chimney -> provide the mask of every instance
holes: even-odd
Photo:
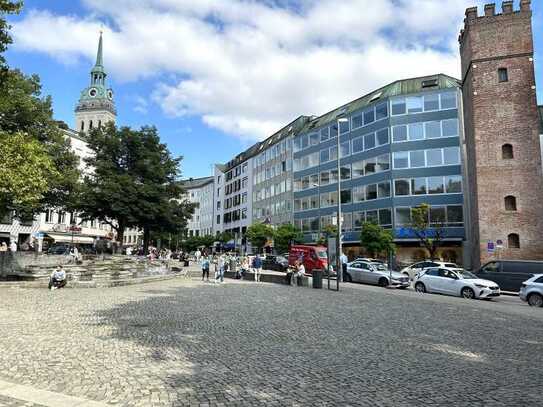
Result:
[[[502,6],[502,13],[505,14],[512,14],[513,10],[513,1],[503,1]]]
[[[495,14],[495,3],[489,3],[491,4],[486,4],[484,7],[485,16],[494,16]]]
[[[521,0],[520,3],[520,10],[523,11],[530,11],[531,9],[531,0]]]
[[[476,20],[478,12],[477,7],[469,7],[471,8],[467,8],[465,12],[466,19],[464,20],[467,22],[471,22],[475,20]]]

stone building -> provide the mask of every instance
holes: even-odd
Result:
[[[471,252],[471,264],[475,267],[495,256],[490,247],[500,241],[504,245],[499,254],[501,258],[516,259],[543,259],[543,185],[540,140],[540,121],[536,97],[532,27],[532,14],[529,0],[520,0],[520,10],[514,10],[512,1],[503,1],[501,13],[496,13],[495,4],[486,4],[483,16],[478,16],[477,6],[466,10],[465,25],[459,36],[462,70],[466,163],[465,168],[467,183],[466,205],[469,213],[469,226],[466,245]]]

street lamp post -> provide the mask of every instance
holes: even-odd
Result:
[[[342,246],[341,240],[342,228],[341,195],[341,166],[340,162],[341,154],[340,148],[341,149],[340,137],[341,133],[340,128],[341,123],[345,123],[349,121],[346,117],[341,117],[337,119],[337,173],[338,178],[337,187],[338,198],[337,209],[337,226],[336,249],[336,260],[337,274],[336,278],[337,284],[337,289],[339,292],[339,284],[342,279],[342,264],[341,262]]]

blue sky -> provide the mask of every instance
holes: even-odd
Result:
[[[225,162],[257,141],[263,139],[301,114],[320,114],[396,79],[440,72],[458,77],[459,65],[456,40],[466,6],[484,3],[476,0],[381,0],[377,2],[366,0],[268,0],[247,2],[243,0],[115,0],[25,0],[24,12],[11,19],[15,41],[7,53],[9,65],[41,76],[44,93],[53,96],[55,116],[73,126],[73,110],[82,89],[87,86],[96,51],[99,30],[103,28],[105,61],[109,84],[115,91],[119,125],[137,127],[147,124],[155,125],[173,153],[185,157],[182,167],[184,177],[210,176],[213,163]],[[543,102],[543,5],[533,1],[538,101]]]

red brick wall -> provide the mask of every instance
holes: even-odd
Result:
[[[505,247],[500,254],[500,258],[523,259],[543,259],[543,182],[539,138],[539,129],[533,60],[533,45],[529,2],[523,0],[523,10],[508,14],[473,18],[473,12],[468,13],[464,30],[460,37],[462,65],[465,136],[466,141],[469,203],[472,251],[474,267],[490,259],[486,252],[487,241],[504,240]],[[517,212],[505,211],[504,199],[508,194],[517,198]],[[507,235],[516,232],[520,237],[520,249],[507,248]],[[502,160],[502,145],[507,143],[513,146],[514,160]],[[498,79],[498,68],[507,68],[510,81],[500,83]]]

